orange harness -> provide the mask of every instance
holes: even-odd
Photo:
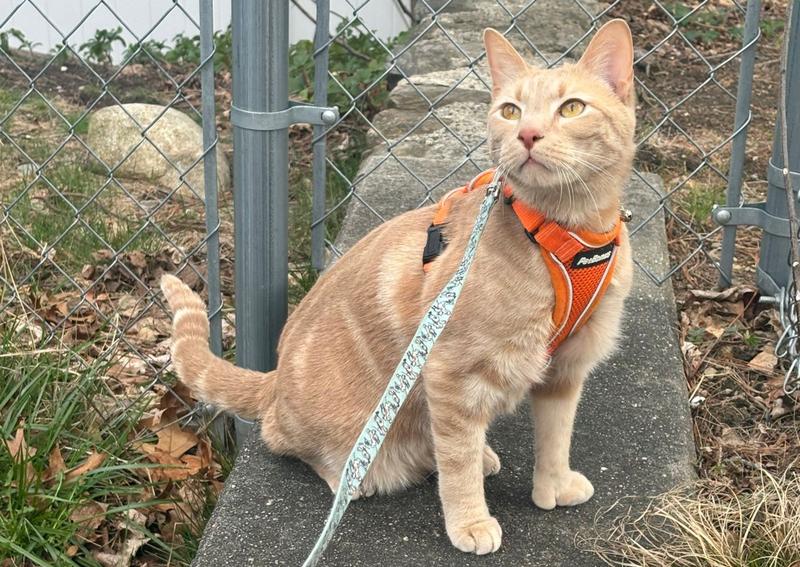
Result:
[[[561,343],[586,323],[604,295],[613,276],[621,226],[619,220],[611,231],[598,233],[582,230],[570,230],[547,218],[540,212],[515,199],[511,187],[504,185],[503,192],[506,203],[510,205],[520,222],[527,236],[539,249],[550,274],[555,296],[555,303],[552,317],[555,329],[548,348],[548,353],[552,355]],[[452,204],[452,198],[467,194],[475,188],[485,186],[492,181],[494,170],[488,170],[481,173],[467,185],[450,192],[440,201],[432,223],[428,230],[428,238],[423,255],[423,269],[427,272],[446,244],[441,229],[446,220]]]

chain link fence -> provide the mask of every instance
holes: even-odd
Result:
[[[144,29],[131,29],[108,1],[94,2],[70,24],[53,21],[35,0],[17,1],[0,23],[0,72],[5,84],[0,102],[0,150],[3,154],[1,296],[4,327],[31,349],[90,346],[91,356],[75,355],[76,365],[102,358],[130,396],[116,396],[115,411],[123,412],[161,387],[191,408],[191,402],[168,376],[168,318],[154,290],[161,272],[179,272],[186,282],[209,297],[214,351],[232,346],[232,332],[223,332],[221,292],[233,288],[233,213],[227,152],[217,147],[216,106],[229,104],[214,88],[214,65],[224,44],[230,57],[230,36],[213,35],[212,1],[190,2],[173,2]],[[379,0],[347,2],[348,12],[337,12],[332,33],[328,1],[300,2],[304,17],[317,20],[318,32],[312,49],[293,46],[286,55],[293,69],[286,90],[294,99],[340,108],[334,124],[318,123],[310,132],[297,125],[289,130],[288,214],[290,234],[289,295],[294,302],[313,282],[315,274],[371,227],[400,211],[427,204],[489,166],[484,121],[491,91],[480,34],[487,25],[502,31],[533,63],[550,67],[578,56],[597,27],[614,16],[628,19],[634,32],[639,116],[637,178],[659,196],[659,207],[631,223],[633,233],[664,214],[671,241],[669,270],[638,265],[656,284],[697,275],[707,284],[732,280],[733,243],[709,217],[713,203],[741,204],[742,179],[752,165],[745,157],[745,135],[750,118],[754,47],[760,38],[757,1],[744,2],[713,0],[691,2],[570,0],[420,1],[383,2],[406,17],[411,29],[395,39],[384,39],[362,15]],[[24,11],[61,36],[61,44],[49,54],[38,53],[16,25]],[[190,23],[199,36],[171,49],[153,38],[154,31],[176,17]],[[119,29],[78,46],[72,38],[100,12],[119,21]],[[248,332],[251,353],[275,341]],[[246,352],[238,360],[246,366],[269,366],[260,354],[250,363]],[[126,48],[122,61],[111,62],[108,45]],[[264,246],[243,233],[238,236],[250,247]],[[404,187],[402,193],[386,194],[394,182]],[[154,107],[130,106],[130,102],[158,104]],[[254,318],[260,311],[245,301]],[[266,277],[282,279],[279,270]]]
[[[499,29],[534,64],[550,67],[579,56],[595,29],[614,16],[627,20],[634,32],[639,149],[634,176],[658,195],[658,207],[633,220],[632,237],[651,222],[665,220],[670,244],[669,269],[663,270],[637,260],[638,267],[656,284],[673,283],[680,289],[757,283],[767,302],[780,302],[783,332],[775,352],[787,362],[785,393],[794,392],[799,367],[793,294],[785,291],[788,281],[788,228],[772,221],[787,218],[783,194],[767,197],[759,185],[766,175],[779,194],[782,186],[772,155],[771,138],[778,95],[776,77],[754,82],[757,47],[779,43],[787,18],[779,5],[763,5],[758,1],[609,1],[571,0],[439,2],[421,0],[400,5],[413,23],[408,33],[392,42],[381,40],[361,13],[369,3],[350,2],[351,11],[330,37],[318,37],[315,45],[316,71],[328,73],[328,82],[316,82],[315,105],[338,104],[341,116],[333,127],[316,129],[311,256],[314,267],[319,270],[353,244],[366,231],[402,211],[435,202],[446,190],[461,184],[489,165],[484,123],[491,89],[480,34],[487,25]],[[386,62],[382,70],[360,83],[343,80],[344,66],[328,62],[330,47],[354,36],[369,38]],[[356,172],[347,172],[336,159],[324,158],[324,135],[333,136],[344,130],[366,131],[365,158]],[[765,241],[759,262],[752,232],[737,230],[738,224],[765,228]],[[370,102],[389,85],[389,109],[375,108]],[[790,55],[789,72],[798,65]],[[757,135],[748,143],[748,128]],[[317,2],[318,13],[328,3]]]
[[[315,40],[288,45],[288,2],[231,0],[232,30],[214,32],[214,0],[180,0],[147,6],[154,11],[146,26],[135,25],[109,0],[79,3],[69,19],[48,10],[45,0],[8,0],[0,12],[0,375],[24,366],[58,364],[66,383],[78,376],[91,376],[82,426],[97,445],[130,429],[134,441],[113,458],[115,467],[148,459],[171,466],[162,481],[184,480],[204,468],[213,482],[223,475],[206,438],[165,457],[184,431],[208,427],[219,441],[228,439],[229,424],[197,404],[169,370],[170,319],[157,290],[162,273],[175,273],[209,302],[212,351],[228,355],[236,342],[236,362],[263,371],[275,365],[275,349],[284,318],[325,268],[371,228],[400,212],[429,204],[490,166],[485,127],[491,88],[481,36],[485,26],[501,30],[531,63],[550,67],[578,57],[594,32],[609,18],[626,18],[634,34],[638,125],[635,179],[657,195],[658,206],[632,220],[633,238],[651,223],[665,221],[670,245],[668,270],[639,261],[638,267],[653,283],[684,288],[757,281],[788,267],[788,233],[780,222],[768,227],[784,240],[757,262],[752,232],[738,230],[746,202],[765,196],[758,181],[770,167],[771,141],[753,140],[753,132],[772,131],[777,90],[757,78],[756,47],[781,37],[783,16],[759,20],[764,8],[759,0],[341,0],[294,1],[295,15],[315,22]],[[787,279],[773,278],[782,292],[780,316],[786,329],[777,352],[787,358],[786,393],[795,390],[800,372],[796,294]],[[408,24],[408,30],[393,38],[380,31],[377,5]],[[27,37],[32,21],[61,40],[49,53]],[[67,464],[80,464],[88,449],[64,449]],[[169,26],[192,30],[167,42],[158,39]],[[25,423],[2,418],[6,439]],[[238,312],[231,313],[235,281]],[[237,208],[233,202],[232,179],[237,183]],[[775,219],[787,216],[768,207]]]
[[[779,5],[763,5],[758,1],[718,1],[670,2],[654,0],[602,1],[497,1],[467,3],[418,1],[405,8],[415,23],[407,35],[394,42],[382,41],[359,15],[368,3],[351,3],[352,14],[327,41],[316,43],[316,58],[325,60],[327,48],[355,32],[368,37],[385,52],[386,65],[383,72],[356,89],[340,80],[341,69],[331,64],[327,88],[340,108],[341,118],[327,133],[355,127],[367,132],[366,156],[356,174],[348,174],[329,156],[326,165],[343,187],[326,195],[321,175],[315,182],[313,261],[318,269],[347,249],[368,229],[404,210],[435,202],[445,190],[458,186],[489,165],[484,123],[491,89],[480,34],[487,25],[499,29],[533,64],[550,67],[579,56],[595,29],[613,17],[626,19],[634,32],[639,150],[633,176],[657,194],[659,206],[634,219],[630,226],[633,237],[651,222],[665,220],[669,242],[669,269],[663,270],[637,259],[638,268],[657,285],[672,283],[680,289],[757,283],[767,302],[794,296],[784,292],[788,270],[788,233],[784,224],[776,225],[762,211],[781,219],[787,218],[782,196],[766,198],[761,180],[779,175],[770,156],[778,80],[754,81],[757,46],[770,47],[781,39],[787,17]],[[794,392],[793,376],[798,374],[796,324],[789,319],[795,308],[783,301],[782,320],[786,331],[778,341],[777,354],[787,360],[786,393]],[[762,248],[760,267],[752,231],[737,231],[738,224],[764,227],[766,240],[780,234],[780,243]],[[391,89],[389,109],[376,112],[364,101],[388,83]],[[323,106],[329,98],[317,96],[315,103]]]
[[[0,18],[0,178],[0,329],[5,349],[32,356],[53,351],[70,355],[65,372],[85,373],[100,366],[101,386],[92,390],[94,418],[86,417],[103,431],[129,414],[150,419],[151,434],[190,419],[197,411],[187,391],[168,374],[169,317],[156,292],[161,273],[178,273],[192,288],[210,297],[213,349],[222,353],[220,248],[232,248],[230,175],[226,157],[217,145],[214,75],[215,55],[211,0],[169,3],[142,28],[131,27],[110,2],[83,3],[68,21],[55,20],[37,1],[16,1]],[[59,36],[61,42],[47,54],[27,38],[25,26],[32,22]],[[153,38],[159,30],[177,23],[193,31],[176,39],[174,48]],[[76,37],[88,28],[91,39],[78,45]],[[112,19],[117,25],[97,30],[97,22]],[[121,60],[112,61],[113,50],[124,50]]]
[[[596,2],[585,0],[558,2],[541,0],[533,2],[414,2],[408,10],[418,22],[397,44],[381,41],[358,16],[367,3],[352,3],[353,14],[326,43],[317,45],[316,57],[325,57],[326,48],[355,32],[369,36],[386,53],[387,65],[382,74],[355,90],[338,79],[338,68],[329,69],[329,92],[344,101],[339,122],[331,130],[356,127],[367,131],[369,156],[356,175],[348,175],[330,158],[326,164],[347,188],[341,195],[329,195],[325,214],[314,219],[314,230],[321,235],[324,223],[349,208],[349,216],[359,217],[370,226],[397,212],[379,201],[380,191],[375,189],[382,175],[402,174],[407,177],[406,188],[415,207],[435,201],[439,191],[451,188],[488,165],[483,123],[490,87],[480,35],[486,25],[500,29],[536,65],[553,66],[579,55],[595,29],[612,17],[631,19],[635,34],[639,125],[637,175],[660,196],[660,208],[633,223],[633,234],[663,212],[679,246],[673,247],[670,269],[663,273],[640,263],[640,268],[659,285],[675,274],[703,264],[730,280],[730,266],[720,266],[720,227],[708,222],[710,209],[697,201],[723,202],[726,185],[737,196],[742,181],[739,169],[729,181],[729,164],[744,161],[744,144],[738,144],[731,160],[732,141],[743,139],[749,120],[749,97],[752,68],[742,77],[744,102],[736,115],[737,87],[742,53],[751,55],[758,36],[758,17],[745,29],[745,4],[737,2]],[[375,115],[365,102],[376,89],[384,89],[386,83],[398,83],[390,97],[397,107]],[[662,189],[641,173],[658,170],[669,161]],[[476,121],[465,121],[452,104],[466,101]],[[314,239],[316,268],[324,265],[321,237]],[[718,35],[728,33],[725,52],[709,48]],[[328,230],[327,250],[335,255],[339,252],[336,239]],[[712,122],[705,115],[710,103],[715,110]],[[642,12],[649,28],[644,30],[642,17],[629,17]],[[412,204],[409,197],[400,209]]]

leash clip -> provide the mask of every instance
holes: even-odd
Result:
[[[491,182],[487,185],[486,190],[486,194],[488,197],[490,194],[494,201],[497,201],[499,198],[501,190],[503,185],[502,180],[502,176],[499,169],[495,169],[493,177]]]
[[[496,201],[499,197],[502,184],[498,181],[494,181],[487,186],[486,191],[486,196],[491,195]]]

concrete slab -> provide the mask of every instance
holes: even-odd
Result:
[[[638,269],[635,286],[627,305],[626,334],[621,350],[590,379],[579,412],[574,440],[573,465],[594,481],[595,497],[581,507],[544,512],[535,508],[530,501],[532,469],[532,438],[526,407],[496,423],[489,436],[504,466],[499,474],[486,480],[487,502],[504,529],[503,547],[494,555],[478,557],[457,552],[447,539],[436,489],[436,478],[396,496],[373,498],[353,503],[322,564],[330,566],[418,565],[435,566],[587,566],[601,564],[593,555],[579,551],[574,544],[575,535],[592,527],[596,512],[623,497],[649,497],[692,478],[694,453],[681,357],[676,336],[675,302],[669,284],[657,287]],[[228,565],[300,565],[311,548],[323,524],[332,498],[327,486],[302,462],[270,455],[255,435],[244,445],[203,538],[194,566],[201,567]],[[632,239],[636,258],[647,265],[665,268],[668,261],[663,219],[655,218]],[[658,196],[640,180],[633,180],[625,199],[634,212],[634,223],[657,208]],[[647,175],[647,181],[658,187],[659,178]]]

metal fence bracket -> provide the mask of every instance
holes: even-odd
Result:
[[[251,111],[232,106],[230,119],[233,125],[250,130],[267,131],[287,129],[291,124],[306,123],[312,125],[332,125],[339,119],[339,112],[337,107],[323,107],[290,101],[287,109],[274,112],[259,112]]]
[[[767,170],[767,180],[777,188],[785,190],[785,181],[783,169],[775,165],[771,158]],[[795,189],[800,186],[800,172],[790,171],[789,174],[792,179],[792,184]]]
[[[719,206],[715,207],[712,213],[713,220],[720,226],[739,226],[743,225],[760,227],[766,232],[773,235],[785,238],[789,238],[789,224],[787,219],[774,216],[765,211],[766,203],[753,203],[735,207]]]

